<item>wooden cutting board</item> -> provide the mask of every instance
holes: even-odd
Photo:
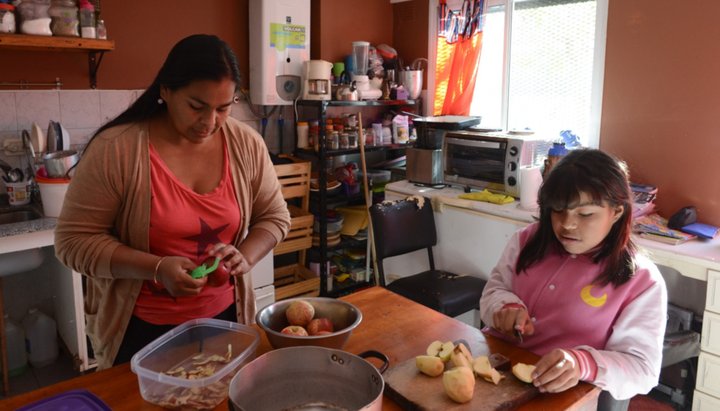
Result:
[[[392,399],[405,410],[461,410],[484,411],[511,410],[530,400],[538,394],[537,389],[530,384],[523,383],[513,376],[510,370],[504,371],[498,370],[505,377],[497,385],[487,382],[483,378],[476,377],[473,400],[464,404],[459,404],[451,400],[445,392],[442,380],[442,375],[437,377],[429,377],[419,372],[415,364],[415,359],[413,358],[387,369],[383,374],[385,382],[385,395]]]

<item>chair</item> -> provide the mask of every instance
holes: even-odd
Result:
[[[430,200],[420,197],[410,197],[404,200],[374,204],[369,208],[371,218],[380,285],[396,293],[451,317],[455,317],[468,311],[479,308],[479,300],[486,282],[478,277],[459,275],[436,269],[434,260],[432,247],[437,244],[437,237],[433,211]],[[386,286],[383,262],[386,258],[400,255],[423,249],[428,250],[429,270],[395,280]]]

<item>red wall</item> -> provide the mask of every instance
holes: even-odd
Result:
[[[661,215],[668,217],[684,205],[697,206],[699,221],[720,226],[720,120],[718,113],[720,106],[720,55],[718,51],[720,2],[713,0],[696,0],[679,6],[675,3],[646,0],[610,1],[600,142],[600,147],[628,161],[633,181],[659,185],[657,204]]]

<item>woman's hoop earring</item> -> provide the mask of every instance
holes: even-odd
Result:
[[[158,98],[157,103],[158,105],[162,105],[164,102],[165,101],[161,98]]]
[[[240,97],[236,96],[233,99],[233,103],[237,104],[238,103],[240,102]]]

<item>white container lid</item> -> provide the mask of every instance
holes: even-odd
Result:
[[[370,44],[369,42],[365,41],[355,41],[351,43],[353,44],[351,45],[356,46],[369,46]]]

